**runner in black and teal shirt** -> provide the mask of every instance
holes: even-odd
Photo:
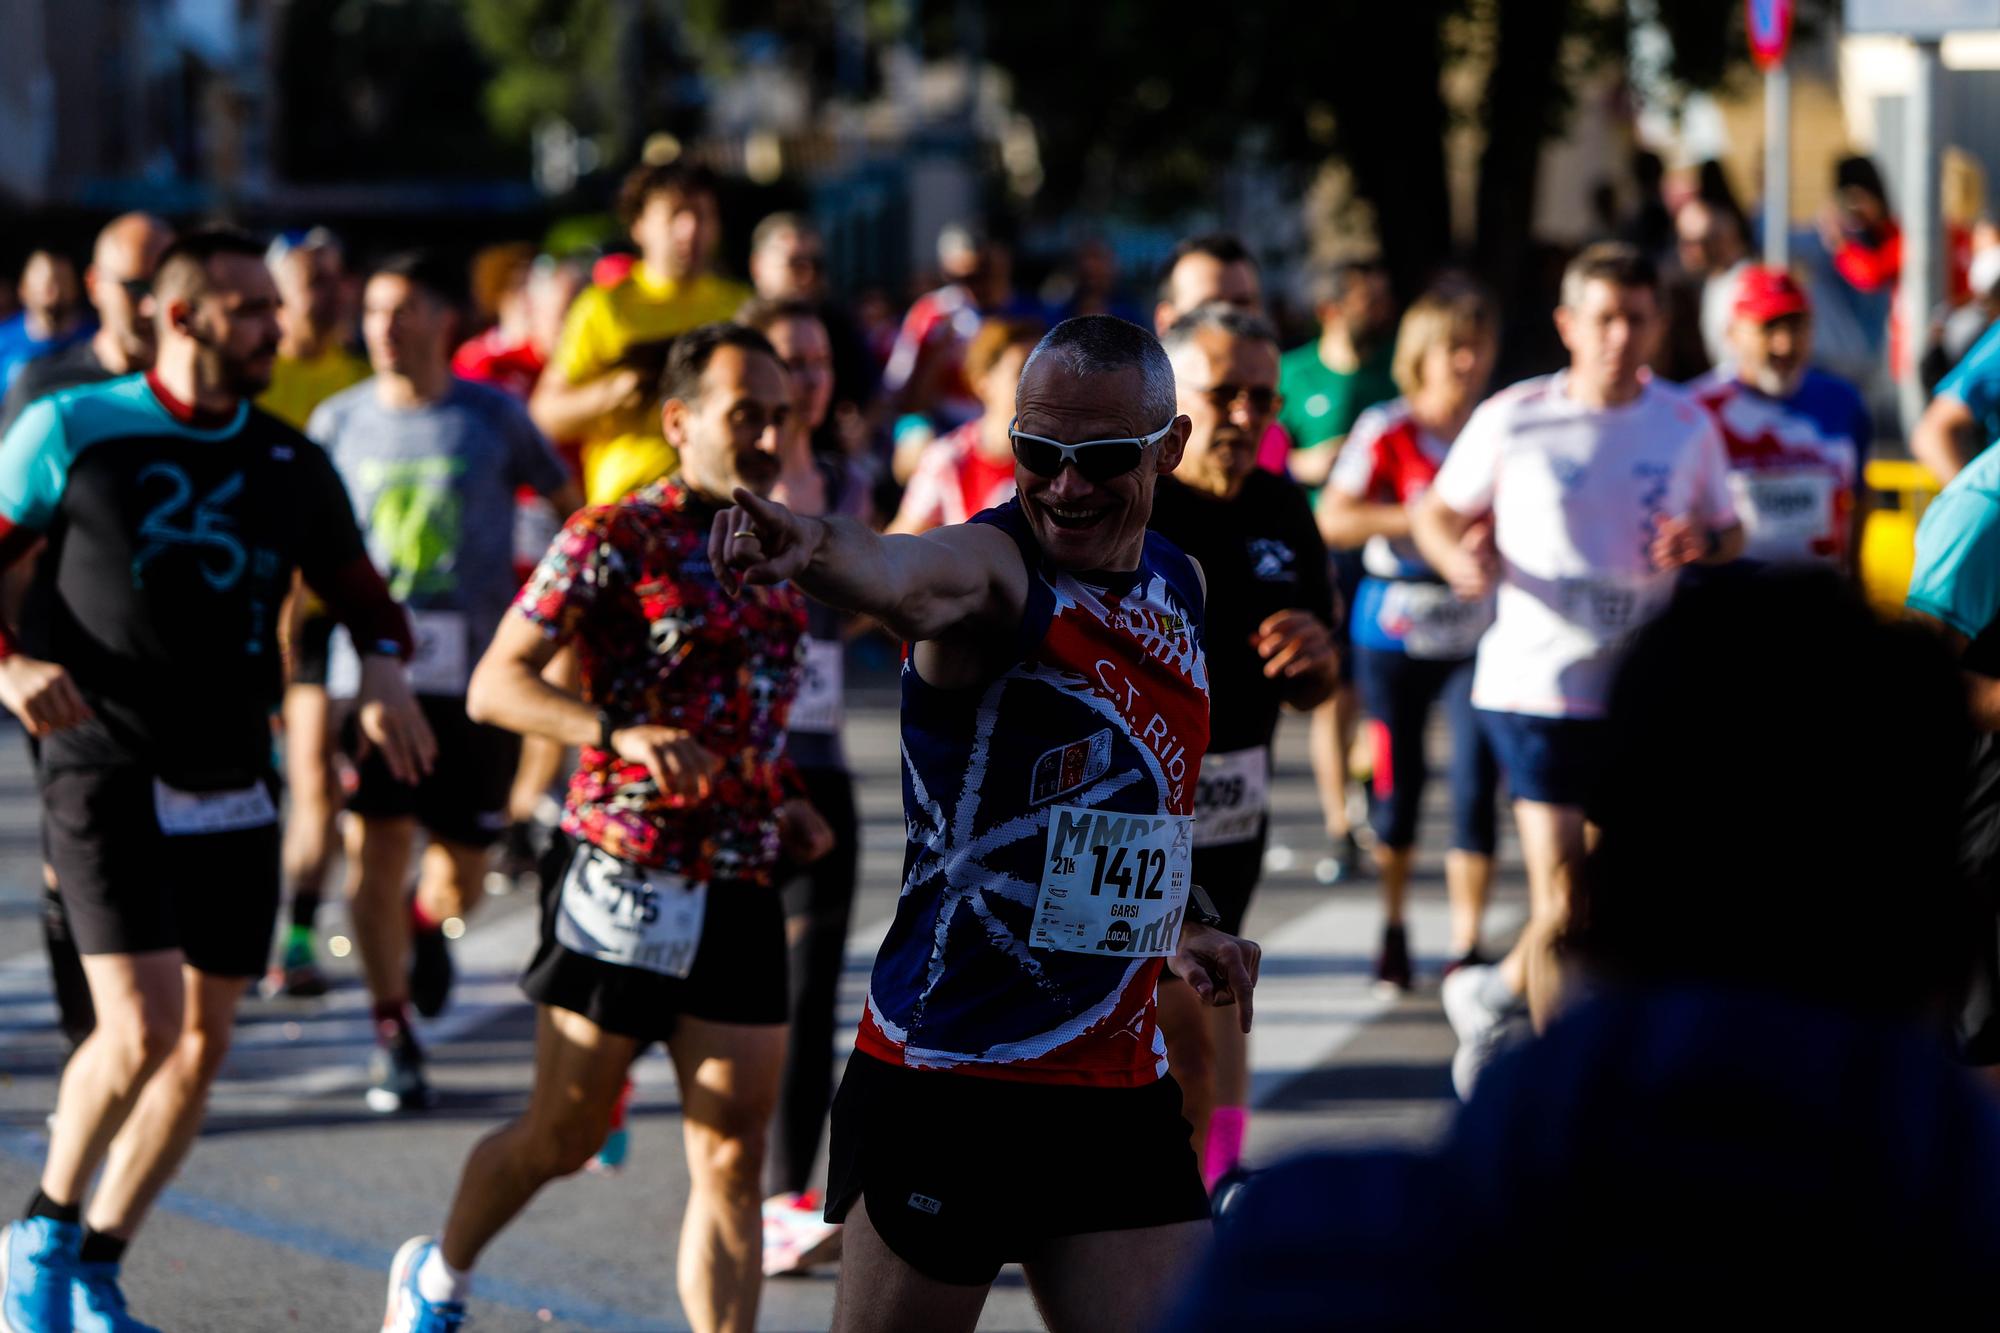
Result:
[[[116,1285],[122,1250],[193,1141],[245,987],[262,968],[278,900],[278,836],[268,720],[282,689],[277,610],[298,569],[367,647],[360,710],[364,732],[406,779],[429,766],[431,741],[401,673],[409,637],[403,616],[366,560],[345,492],[322,451],[246,401],[268,377],[277,339],[276,296],[254,241],[229,233],[198,233],[167,250],[156,277],[160,348],[154,372],[60,393],[32,405],[0,443],[0,568],[43,543],[18,640],[0,629],[0,699],[39,741],[45,841],[78,942],[100,1024],[66,1069],[39,1189],[25,1217],[0,1233],[0,1321],[12,1327],[134,1330]],[[83,1226],[82,1193],[101,1164],[105,1167]]]

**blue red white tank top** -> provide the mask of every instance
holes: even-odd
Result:
[[[1025,1081],[1103,1086],[1143,1086],[1166,1073],[1165,1048],[1154,1010],[1162,959],[1078,953],[1030,947],[1053,808],[1080,807],[1111,815],[1190,816],[1208,732],[1208,680],[1202,637],[1203,595],[1192,562],[1163,537],[1149,531],[1137,571],[1077,574],[1054,568],[1040,549],[1015,502],[974,517],[1008,532],[1028,565],[1029,589],[1012,664],[983,684],[947,691],[925,683],[907,658],[903,669],[903,765],[907,839],[903,886],[895,918],[877,958],[857,1044],[860,1052],[893,1064]]]

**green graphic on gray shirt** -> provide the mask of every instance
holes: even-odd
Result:
[[[393,595],[400,600],[448,593],[458,588],[457,557],[463,534],[463,500],[456,480],[463,471],[463,460],[447,457],[393,461],[363,460],[357,467],[362,491],[373,496],[367,520],[371,546],[386,566],[385,576]]]

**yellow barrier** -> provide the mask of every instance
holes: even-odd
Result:
[[[1902,608],[1914,565],[1914,545],[1917,526],[1930,499],[1938,493],[1939,487],[1929,470],[1912,460],[1880,459],[1868,462],[1865,475],[1871,507],[1864,521],[1859,558],[1862,584],[1869,602],[1884,613],[1898,612]]]

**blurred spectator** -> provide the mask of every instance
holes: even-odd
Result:
[[[1820,329],[1816,359],[1822,366],[1861,386],[1870,399],[1888,389],[1894,297],[1901,264],[1901,233],[1890,212],[1880,174],[1869,159],[1848,156],[1836,164],[1836,199],[1822,216],[1811,244],[1801,247],[1800,258],[1807,268]]]
[[[1899,278],[1902,259],[1902,240],[1899,226],[1891,214],[1884,184],[1877,168],[1869,158],[1850,155],[1836,165],[1836,198],[1820,219],[1821,235],[1837,271],[1857,291],[1867,293],[1893,289]]]
[[[1292,437],[1291,474],[1307,487],[1323,486],[1340,448],[1362,410],[1399,396],[1392,374],[1396,309],[1386,270],[1375,255],[1339,259],[1316,270],[1311,295],[1320,330],[1317,338],[1286,353],[1281,364],[1281,423]]]
[[[897,413],[926,416],[937,429],[950,429],[976,417],[983,408],[963,369],[966,350],[987,314],[1003,312],[1010,298],[1011,258],[1005,249],[971,226],[953,223],[940,234],[937,249],[939,267],[945,281],[941,287],[918,298],[905,315],[882,376],[882,389],[893,398]]]
[[[1748,240],[1740,214],[1699,197],[1684,203],[1674,219],[1681,269],[1699,284],[1699,325],[1703,348],[1711,365],[1721,365],[1728,357],[1727,335],[1738,278],[1751,261]]]
[[[1144,324],[1144,318],[1137,307],[1117,294],[1117,257],[1111,246],[1100,237],[1088,237],[1078,245],[1068,269],[1052,276],[1042,289],[1043,321],[1051,326],[1066,319],[1089,314],[1108,314],[1135,324]]]
[[[2000,1110],[1950,1058],[1938,1031],[1965,978],[1974,903],[1953,865],[1969,728],[1948,652],[1908,627],[1881,623],[1835,575],[1807,571],[1720,579],[1688,593],[1640,634],[1611,698],[1614,762],[1592,807],[1604,833],[1580,880],[1566,953],[1586,981],[1584,998],[1540,1039],[1495,1066],[1436,1153],[1322,1154],[1253,1177],[1223,1222],[1215,1249],[1170,1329],[1410,1329],[1481,1325],[1689,1327],[1726,1308],[1738,1324],[1927,1327],[1985,1300],[2000,1241]],[[1755,819],[1687,822],[1688,792]],[[1689,736],[1732,736],[1725,765]],[[1559,1261],[1559,1288],[1522,1279]]]
[[[854,318],[830,295],[823,238],[815,225],[801,213],[781,212],[769,215],[759,223],[751,237],[750,272],[757,298],[767,302],[804,301],[810,303],[830,342],[833,373],[831,405],[815,432],[814,447],[823,451],[835,449],[857,457],[868,448],[866,413],[872,404],[881,370]]]
[[[1919,369],[1926,394],[1935,394],[1944,378],[1963,360],[2000,314],[2000,228],[1984,219],[1968,232],[1968,253],[1965,300],[1941,312],[1934,320],[1926,351]]]
[[[0,326],[0,392],[9,389],[24,365],[35,358],[61,350],[90,337],[95,330],[81,303],[76,268],[69,256],[44,248],[31,252],[22,268],[17,289],[21,312]]]
[[[536,422],[550,439],[580,439],[584,487],[590,504],[607,503],[674,470],[678,458],[662,436],[655,398],[669,340],[675,335],[700,325],[729,319],[749,296],[748,288],[710,272],[721,228],[714,177],[701,167],[679,163],[638,166],[624,179],[617,210],[639,251],[639,257],[617,285],[584,287],[569,309],[558,343],[529,403]]]
[[[476,303],[490,310],[495,320],[491,327],[460,345],[452,359],[453,374],[502,389],[524,403],[530,398],[558,338],[567,309],[586,281],[582,265],[537,255],[529,245],[505,247],[505,266],[475,264],[473,278]]]
[[[1788,272],[1755,265],[1741,271],[1729,331],[1730,363],[1689,386],[1716,421],[1730,458],[1732,498],[1746,533],[1746,558],[1787,564],[1822,560],[1854,573],[1864,512],[1862,479],[1872,435],[1872,421],[1859,392],[1847,382],[1811,366],[1812,310],[1804,288]]]
[[[349,346],[344,310],[345,261],[341,244],[329,229],[316,227],[304,232],[280,234],[267,249],[266,261],[279,292],[282,339],[270,386],[257,400],[258,406],[300,430],[321,401],[369,376],[368,362]]]
[[[1260,318],[1265,314],[1260,270],[1254,257],[1238,238],[1228,233],[1205,233],[1181,239],[1161,269],[1153,328],[1161,336],[1183,315],[1203,305],[1219,302]],[[1278,419],[1272,419],[1259,445],[1258,466],[1277,475],[1287,475],[1287,465],[1292,449],[1292,437]]]
[[[901,505],[888,531],[916,535],[938,526],[964,522],[974,514],[1010,499],[1014,492],[1014,462],[1009,432],[1014,414],[1015,393],[1026,359],[1045,331],[1038,322],[999,317],[985,322],[966,352],[965,369],[984,406],[982,414],[922,448]]]
[[[155,339],[150,285],[156,262],[173,237],[165,222],[146,213],[128,213],[113,219],[98,233],[83,286],[98,316],[98,326],[92,337],[26,362],[0,404],[0,435],[30,402],[49,393],[150,369]]]
[[[1162,268],[1153,323],[1155,334],[1163,334],[1180,316],[1202,305],[1218,301],[1255,315],[1264,314],[1260,272],[1256,260],[1237,237],[1224,233],[1207,233],[1181,239]]]
[[[1633,153],[1631,169],[1636,195],[1632,210],[1623,217],[1618,228],[1618,237],[1637,246],[1663,266],[1669,259],[1676,240],[1673,216],[1666,205],[1664,194],[1665,166],[1659,155],[1641,148]]]
[[[1973,344],[1936,385],[1935,392],[1910,436],[1910,451],[1943,485],[1950,482],[1968,463],[1985,452],[2000,435],[2000,324],[1993,323],[1994,314],[2000,314],[2000,247],[1989,246],[1975,255],[1973,286],[1983,294],[1971,308],[1973,319],[1984,318],[1989,322]]]

